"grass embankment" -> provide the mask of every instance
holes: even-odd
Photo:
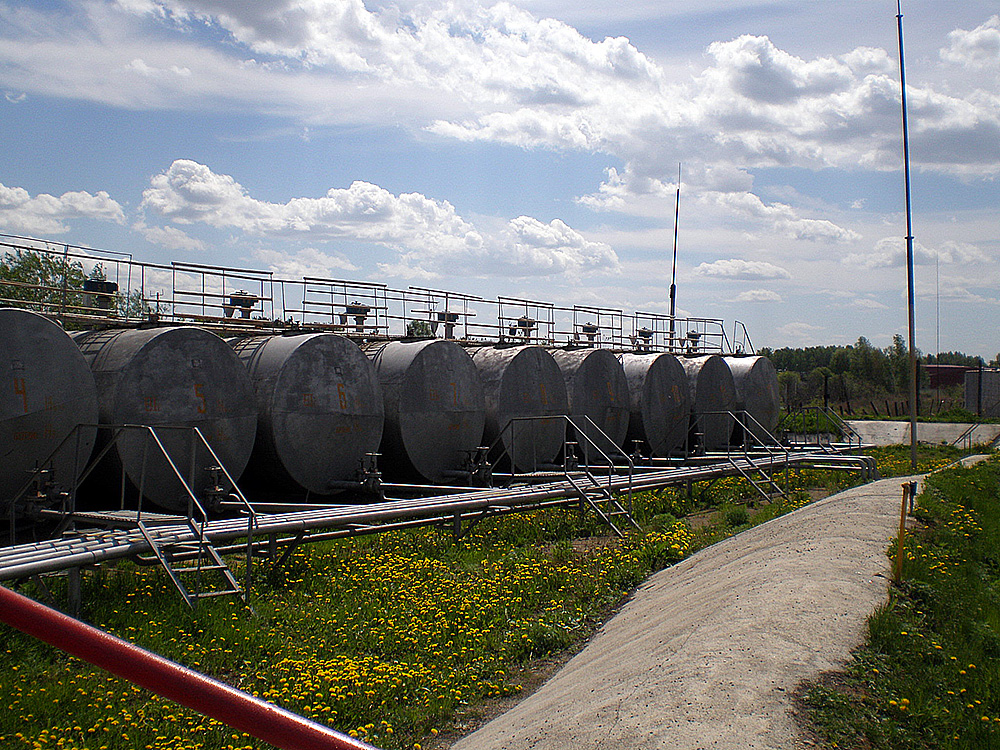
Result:
[[[849,669],[812,686],[805,695],[810,717],[829,746],[890,749],[929,748],[983,750],[1000,747],[1000,460],[995,458],[970,469],[954,468],[929,477],[915,513],[919,526],[905,536],[904,583],[893,588],[888,603],[870,618],[868,643],[857,651]]]
[[[425,529],[305,546],[295,551],[275,581],[259,575],[251,595],[257,618],[232,601],[206,601],[194,615],[185,608],[161,571],[124,564],[85,576],[83,619],[163,655],[387,749],[436,744],[435,734],[452,730],[457,716],[472,721],[485,704],[519,693],[541,663],[585,640],[641,578],[720,538],[808,503],[806,488],[824,487],[831,492],[856,480],[853,474],[792,470],[787,498],[750,507],[746,500],[760,498],[745,481],[733,478],[695,487],[691,496],[675,488],[636,496],[635,513],[643,529],[619,541],[593,520],[565,510],[487,520],[456,545],[447,530]],[[16,750],[47,747],[66,750],[219,749],[266,746],[82,663],[4,627],[0,656],[0,747]],[[891,449],[878,452],[882,473],[907,473],[908,451]],[[949,459],[955,452],[929,451],[923,470]]]

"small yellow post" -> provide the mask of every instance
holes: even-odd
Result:
[[[899,529],[897,541],[897,551],[893,581],[898,584],[902,579],[902,574],[904,547],[905,525],[907,510],[907,505],[910,494],[910,483],[905,483],[901,485],[902,489],[902,500],[901,504]]]

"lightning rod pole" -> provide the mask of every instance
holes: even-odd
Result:
[[[908,318],[910,386],[909,391],[911,443],[911,469],[916,472],[917,462],[917,376],[915,337],[913,236],[912,229],[908,133],[903,46],[903,30],[900,0],[897,0],[897,20],[900,72],[903,142],[906,224],[907,272],[908,294],[907,292]]]
[[[669,290],[670,306],[669,312],[670,318],[669,328],[670,350],[674,351],[675,331],[676,271],[679,212],[680,186],[681,180],[681,166],[679,162],[678,169],[678,177],[676,189],[674,227],[672,269],[670,291]]]

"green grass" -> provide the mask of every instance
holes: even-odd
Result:
[[[678,487],[636,495],[633,513],[643,528],[619,542],[591,517],[558,510],[486,520],[456,545],[447,529],[428,528],[304,546],[294,552],[276,580],[266,580],[262,562],[251,595],[257,618],[232,601],[202,602],[196,615],[187,610],[160,570],[123,563],[84,576],[84,620],[179,662],[389,750],[423,744],[484,703],[517,695],[540,663],[584,640],[644,576],[724,537],[808,503],[807,487],[831,492],[857,482],[855,473],[795,469],[788,473],[789,496],[766,503],[745,480],[733,478],[695,486],[690,494]],[[129,750],[136,748],[220,750],[267,746],[150,694],[4,627],[0,670],[0,748],[14,750],[59,746],[65,750]],[[933,448],[922,457],[925,466],[950,461],[957,452]],[[881,451],[878,460],[885,473],[904,464],[896,451]]]
[[[846,673],[809,687],[806,697],[812,719],[829,747],[892,748],[947,748],[977,750],[1000,748],[1000,462],[996,459],[969,469],[953,468],[930,477],[915,514],[924,526],[905,540],[904,582],[893,589],[888,603],[870,618],[868,642],[858,650]]]
[[[408,747],[444,725],[457,708],[519,691],[518,672],[534,659],[562,649],[592,630],[608,608],[652,568],[680,558],[689,550],[690,535],[682,523],[628,538],[623,544],[600,543],[578,553],[571,544],[548,544],[547,538],[566,538],[569,527],[584,535],[590,524],[576,522],[575,514],[552,512],[533,521],[517,516],[481,525],[471,537],[456,546],[445,532],[428,529],[301,547],[293,554],[277,582],[256,584],[253,603],[259,616],[254,619],[233,602],[212,602],[195,616],[186,611],[159,571],[123,565],[87,579],[85,617],[96,625],[188,666],[220,677],[286,707],[387,748]],[[0,748],[33,748],[40,739],[67,748],[217,748],[259,746],[250,739],[145,693],[20,635],[5,633],[7,648],[0,665]]]

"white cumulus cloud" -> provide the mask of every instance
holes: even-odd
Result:
[[[273,272],[280,278],[297,279],[305,277],[322,278],[330,278],[338,272],[354,272],[359,269],[348,259],[340,254],[325,252],[311,247],[292,253],[283,252],[266,248],[258,249],[254,255],[267,265],[268,269]]]
[[[973,30],[956,29],[948,34],[949,46],[940,51],[942,59],[971,68],[1000,67],[1000,16],[995,15]]]
[[[742,280],[777,279],[787,279],[792,277],[788,271],[771,263],[760,261],[749,261],[741,259],[729,259],[700,264],[694,269],[694,273],[701,276],[729,279]]]
[[[740,293],[734,300],[739,303],[781,302],[782,298],[779,294],[771,290],[761,289],[755,289]]]
[[[149,226],[143,221],[137,221],[132,225],[132,229],[142,235],[147,241],[171,250],[196,251],[204,251],[206,247],[205,243],[199,239],[191,237],[181,230],[170,226],[165,227]]]
[[[104,191],[93,194],[83,191],[67,192],[58,197],[43,193],[32,196],[23,188],[0,185],[0,225],[7,229],[29,233],[46,234],[64,233],[70,230],[69,221],[81,219],[92,219],[122,224],[125,220],[123,208]]]
[[[888,309],[888,306],[876,300],[869,298],[858,298],[851,301],[850,306],[864,310],[875,310]]]
[[[914,265],[954,264],[958,265],[991,262],[988,254],[973,244],[950,241],[943,242],[938,248],[929,248],[919,241],[913,240]],[[901,237],[886,237],[877,241],[871,252],[850,254],[841,259],[843,264],[872,269],[902,267],[906,265],[906,240]]]
[[[448,201],[436,201],[416,193],[395,195],[373,184],[357,181],[346,188],[333,188],[320,198],[294,198],[282,204],[256,200],[232,176],[214,173],[209,167],[190,160],[177,160],[164,172],[154,176],[143,194],[142,208],[182,225],[200,223],[219,228],[235,229],[249,235],[317,241],[348,240],[375,243],[399,252],[399,261],[384,268],[422,277],[436,274],[461,272],[521,276],[613,270],[618,266],[617,256],[607,244],[590,241],[557,218],[547,224],[523,215],[487,231],[462,218]]]

